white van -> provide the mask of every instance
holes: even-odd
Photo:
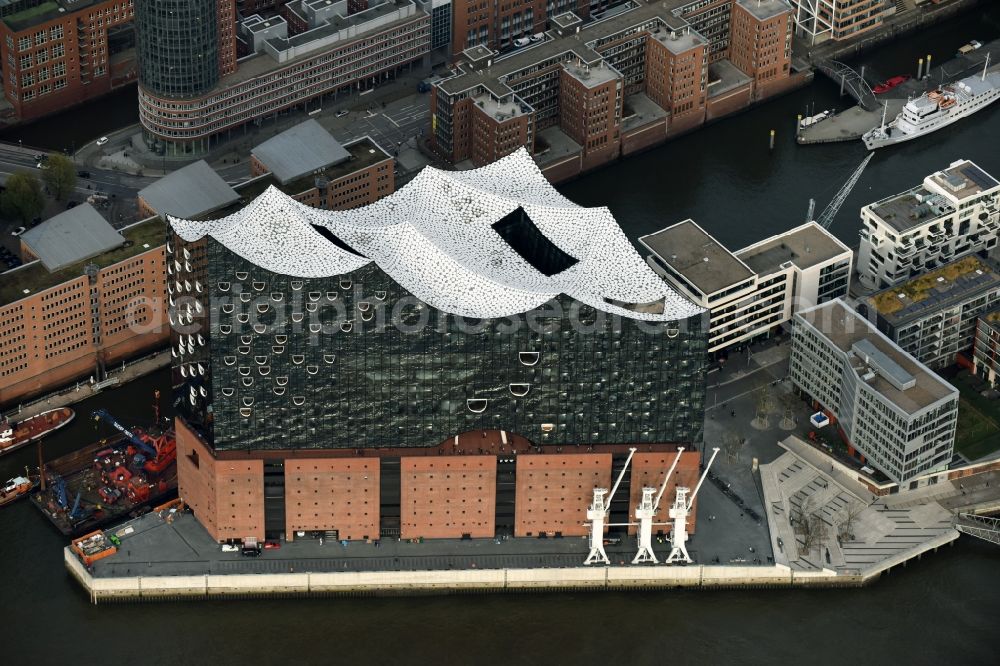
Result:
[[[531,42],[530,38],[526,37],[515,39],[513,43],[515,47],[522,47],[527,45]]]

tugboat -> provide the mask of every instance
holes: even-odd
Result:
[[[911,79],[910,75],[902,75],[900,76],[895,76],[888,79],[884,82],[875,86],[872,90],[876,94],[882,94],[887,92]]]
[[[5,417],[0,422],[0,456],[9,453],[29,443],[37,440],[66,425],[73,420],[75,413],[72,409],[65,407],[45,411],[37,415],[16,423],[12,423]]]
[[[25,476],[18,476],[6,481],[0,489],[0,507],[6,506],[26,496],[37,484],[38,478],[26,474]]]

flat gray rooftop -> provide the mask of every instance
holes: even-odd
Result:
[[[661,107],[654,102],[644,93],[636,93],[625,98],[625,104],[633,110],[634,114],[622,119],[622,131],[627,132],[631,130],[663,119],[667,114],[666,110]]]
[[[99,255],[124,244],[126,239],[118,232],[88,203],[84,203],[55,216],[23,234],[21,240],[40,261],[48,271],[56,271],[89,258]]]
[[[630,28],[655,22],[675,21],[671,11],[686,4],[690,0],[667,0],[651,4],[639,4],[635,9],[624,11],[609,18],[591,22],[583,27],[578,34],[561,38],[548,39],[499,57],[493,63],[489,72],[482,70],[463,72],[442,81],[437,85],[448,94],[456,94],[478,86],[485,87],[498,95],[509,94],[511,90],[500,80],[527,69],[538,63],[557,60],[574,61],[578,58],[586,63],[594,63],[602,57],[586,44],[622,32]],[[550,30],[549,36],[555,36]]]
[[[750,12],[753,16],[759,20],[764,21],[786,12],[790,12],[792,7],[784,0],[736,0],[736,4]]]
[[[686,220],[667,228],[639,238],[640,242],[678,273],[700,290],[706,296],[753,277],[755,273],[720,243],[710,236],[692,220]]]
[[[311,118],[252,148],[251,154],[267,167],[282,184],[350,159],[351,155],[337,140],[314,119]]]
[[[998,187],[1000,183],[972,162],[965,159],[944,170],[930,176],[942,189],[958,199],[963,200],[967,198]]]
[[[871,205],[872,212],[884,222],[898,232],[903,233],[928,223],[937,218],[954,212],[954,208],[948,200],[939,194],[931,192],[921,185],[905,192],[882,200]]]
[[[667,48],[672,53],[676,55],[683,53],[699,46],[706,45],[709,41],[693,30],[688,28],[673,30],[662,30],[653,34],[653,38]]]
[[[567,64],[565,68],[568,74],[588,88],[592,88],[616,79],[620,72],[602,62],[595,66],[580,65],[574,64]]]
[[[851,250],[813,221],[786,233],[758,243],[736,252],[735,256],[761,276],[777,271],[789,261],[803,271],[850,251]]]
[[[875,378],[865,383],[898,407],[907,414],[915,413],[953,395],[957,397],[957,390],[896,345],[875,328],[872,324],[853,310],[847,307],[841,298],[796,314],[810,324],[844,353],[852,357],[852,349],[859,341],[867,339],[874,347],[903,371],[910,374],[916,380],[911,388],[900,390],[877,372]],[[859,362],[853,366],[860,379],[864,371],[863,364]]]
[[[708,95],[709,99],[729,92],[747,84],[751,81],[751,77],[745,74],[728,60],[723,59],[708,65]]]
[[[191,219],[236,202],[240,197],[203,159],[165,176],[138,192],[138,197],[160,216],[171,215],[181,218]]]

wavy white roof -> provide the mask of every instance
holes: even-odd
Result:
[[[414,295],[437,309],[456,315],[481,318],[505,317],[532,310],[562,293],[606,312],[643,320],[674,320],[700,314],[703,310],[671,289],[640,258],[608,209],[579,207],[558,193],[544,177],[526,150],[522,149],[487,166],[469,171],[443,171],[427,167],[405,187],[369,206],[345,211],[327,211],[305,206],[272,186],[238,212],[224,218],[202,222],[168,217],[176,233],[188,242],[209,235],[239,256],[269,271],[296,277],[325,277],[348,273],[372,262]],[[521,206],[544,237],[578,262],[549,277],[527,262],[491,226]],[[662,312],[640,312],[608,303],[605,299],[643,305],[663,300]],[[323,226],[364,257],[343,250],[315,230],[312,225]]]

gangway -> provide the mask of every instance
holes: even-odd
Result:
[[[841,62],[833,60],[824,60],[817,63],[817,68],[841,86],[841,94],[846,92],[856,99],[861,107],[868,111],[878,110],[879,105],[874,93],[859,73],[849,66]]]
[[[1000,517],[992,517],[966,513],[960,513],[954,520],[954,526],[956,530],[962,533],[982,539],[996,545],[1000,545]]]

